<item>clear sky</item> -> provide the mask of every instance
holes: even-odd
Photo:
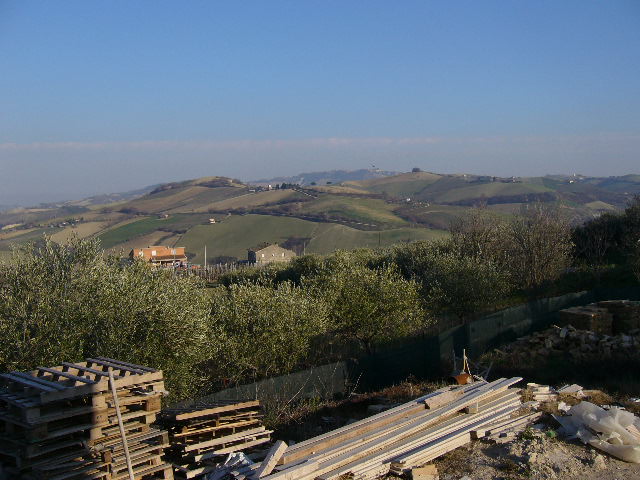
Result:
[[[211,175],[227,175],[247,180],[310,171],[365,168],[372,164],[388,170],[407,170],[416,165],[429,171],[530,175],[576,172],[591,175],[640,174],[640,0],[586,1],[458,1],[268,0],[254,1],[68,0],[62,1],[0,0],[0,205],[76,198],[89,194],[121,191],[155,183]]]

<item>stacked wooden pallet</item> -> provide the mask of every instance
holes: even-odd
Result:
[[[161,407],[161,397],[165,393],[162,371],[98,356],[79,363],[67,363],[54,367],[38,367],[35,371],[0,374],[0,462],[15,478],[60,480],[85,478],[110,480],[129,479],[129,464],[135,479],[172,479],[172,468],[161,459],[168,442],[167,433],[150,427]],[[123,433],[128,447],[129,462],[125,452]]]
[[[259,475],[261,464],[255,464],[233,472],[236,480],[248,479],[275,480],[335,480],[346,474],[358,479],[373,479],[391,472],[399,475],[467,443],[489,431],[492,424],[500,424],[511,417],[521,405],[519,389],[509,388],[522,378],[503,379],[489,383],[479,382],[462,386],[448,387],[363,420],[288,447],[280,457],[274,473],[264,476]]]
[[[158,422],[169,431],[171,447],[167,456],[174,464],[176,478],[185,479],[197,478],[212,470],[229,453],[249,449],[269,442],[271,432],[262,425],[262,417],[260,405],[258,400],[240,402],[234,401],[203,404],[190,408],[163,410]]]

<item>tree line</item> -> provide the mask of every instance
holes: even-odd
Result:
[[[405,336],[428,332],[444,313],[466,323],[481,314],[533,296],[542,295],[572,272],[592,269],[602,256],[589,256],[587,246],[608,242],[607,256],[640,276],[640,252],[638,244],[640,201],[636,200],[626,211],[605,220],[617,226],[602,228],[603,217],[573,229],[558,207],[535,203],[509,219],[479,208],[452,224],[450,237],[441,241],[408,243],[377,250],[339,251],[327,256],[308,255],[295,258],[289,263],[237,271],[221,276],[219,286],[208,289],[198,278],[177,276],[168,271],[154,270],[139,261],[129,262],[103,252],[98,241],[74,239],[59,245],[46,237],[40,242],[15,249],[12,262],[0,267],[0,371],[29,369],[99,355],[163,369],[174,400],[202,394],[230,383],[255,380],[334,359],[345,345],[371,354],[378,345]]]

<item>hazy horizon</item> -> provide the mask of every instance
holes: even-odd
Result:
[[[229,3],[118,0],[104,4],[72,0],[63,3],[32,0],[0,0],[0,176],[0,205],[32,205],[137,189],[153,184],[214,175],[250,180],[337,169],[354,170],[375,165],[383,170],[408,171],[415,166],[432,172],[525,176],[578,173],[591,176],[616,176],[640,172],[640,4],[635,0],[514,3],[501,1],[473,2],[323,2],[319,4],[289,1]]]
[[[310,171],[300,171],[283,174],[275,174],[267,177],[243,178],[231,175],[223,175],[214,173],[192,177],[169,178],[155,182],[131,186],[124,189],[104,191],[87,191],[83,194],[72,196],[58,196],[44,192],[29,195],[23,198],[42,198],[41,200],[20,202],[0,202],[0,207],[34,207],[40,204],[57,203],[80,200],[90,197],[104,195],[125,193],[137,190],[141,190],[155,185],[174,182],[179,182],[203,177],[222,176],[238,179],[245,183],[249,183],[281,177],[296,177],[305,174],[318,173],[334,171],[353,171],[370,169],[375,166],[376,170],[404,173],[410,172],[415,166],[424,171],[439,174],[456,174],[487,175],[503,177],[538,177],[559,175],[566,176],[575,174],[590,177],[616,177],[637,174],[636,172],[628,172],[617,175],[592,175],[581,172],[551,172],[540,175],[500,175],[493,172],[483,171],[435,171],[424,168],[417,164],[412,166],[406,169],[392,169],[382,168],[378,165],[364,165],[354,168],[331,168],[326,170]]]

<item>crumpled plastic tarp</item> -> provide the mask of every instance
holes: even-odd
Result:
[[[612,407],[606,410],[590,402],[583,401],[570,408],[566,417],[555,417],[562,426],[563,433],[570,437],[576,437],[584,443],[607,452],[611,455],[628,462],[640,463],[640,418],[627,411],[617,407]]]
[[[252,465],[253,463],[243,452],[235,452],[229,454],[226,460],[221,464],[215,467],[217,468],[205,476],[206,480],[226,480],[226,478],[231,478],[230,472],[240,469],[240,468]]]

